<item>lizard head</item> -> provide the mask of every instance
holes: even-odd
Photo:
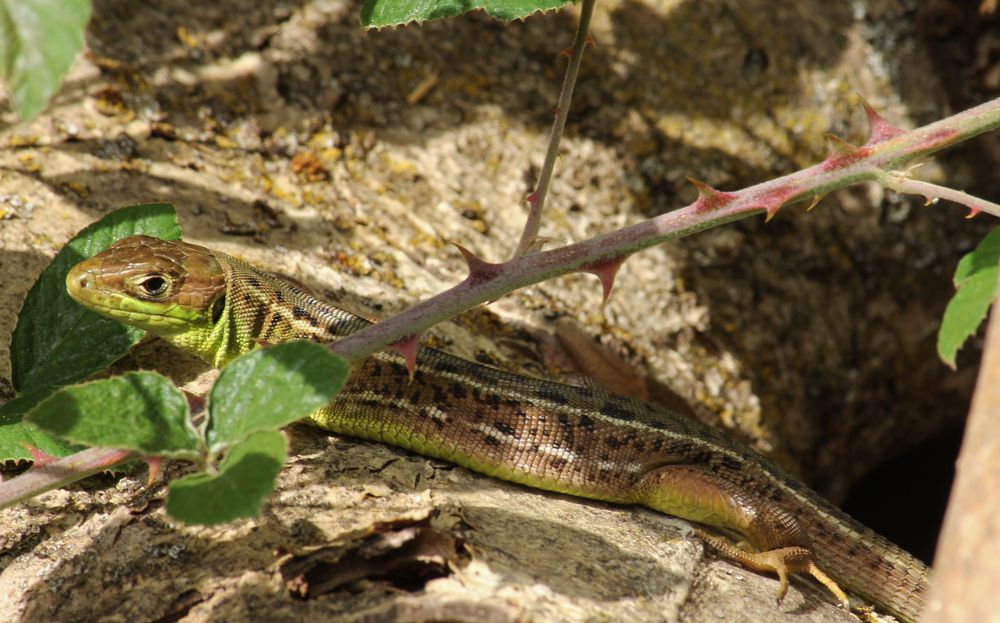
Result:
[[[226,279],[223,268],[208,249],[179,241],[166,241],[147,236],[139,235],[121,239],[102,252],[74,266],[67,275],[66,286],[71,298],[95,312],[164,337],[193,332],[208,331],[218,322],[225,308]]]

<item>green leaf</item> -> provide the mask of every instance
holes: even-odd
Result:
[[[274,481],[281,469],[287,455],[287,443],[283,434],[278,431],[262,431],[253,434],[231,448],[221,463],[219,473],[215,475],[200,473],[181,478],[171,484],[166,503],[166,510],[173,517],[183,522],[204,525],[214,525],[242,518],[258,516],[263,501],[273,489]]]
[[[331,353],[327,348],[311,342],[294,341],[251,352],[229,363],[222,372],[210,392],[208,406],[210,414],[207,435],[210,451],[216,452],[240,441],[255,431],[279,428],[304,417],[330,402],[343,385],[350,370],[349,364],[343,359]]]
[[[23,444],[31,445],[56,456],[65,456],[74,448],[20,422],[23,415],[60,385],[76,382],[104,368],[127,352],[144,334],[141,330],[130,328],[86,310],[71,299],[65,291],[65,277],[72,266],[106,248],[115,241],[128,235],[145,234],[167,239],[178,239],[180,232],[173,207],[168,204],[148,204],[128,207],[112,212],[79,233],[60,251],[28,292],[11,339],[11,363],[14,388],[25,393],[0,407],[0,460],[31,459]]]
[[[957,288],[961,286],[962,282],[982,271],[996,268],[1000,262],[1000,226],[991,231],[974,250],[962,257],[958,265],[953,280]]]
[[[15,108],[22,119],[29,119],[35,116],[55,92],[83,44],[85,28],[90,18],[91,0],[0,0],[0,74],[8,80]]]
[[[424,21],[451,17],[464,13],[481,9],[495,19],[506,21],[524,18],[536,12],[552,10],[567,4],[573,0],[364,0],[361,11],[361,24],[367,28],[403,25],[415,21]]]
[[[937,347],[939,357],[950,367],[955,368],[955,359],[958,351],[968,338],[974,334],[986,316],[995,294],[1000,273],[1000,228],[996,228],[985,237],[975,249],[962,258],[956,270],[954,280],[957,290],[945,310],[938,336]]]
[[[119,239],[133,234],[144,234],[165,239],[179,239],[180,231],[174,208],[168,204],[149,204],[128,207],[112,212],[86,228],[66,244],[40,276],[28,293],[21,309],[11,343],[11,360],[14,389],[24,391],[41,386],[73,383],[103,369],[126,353],[145,334],[141,330],[127,327],[83,308],[71,299],[65,290],[65,276],[73,265],[103,250]]]
[[[33,409],[25,419],[28,423],[48,433],[70,441],[93,446],[127,449],[149,456],[169,456],[179,458],[194,458],[200,455],[201,442],[200,437],[190,421],[187,399],[167,378],[155,372],[129,372],[122,376],[61,388]]]
[[[55,388],[50,386],[32,389],[20,395],[0,406],[0,460],[32,460],[32,456],[26,446],[31,446],[47,454],[55,456],[67,456],[79,448],[34,428],[22,424],[23,417],[42,401],[53,393]]]

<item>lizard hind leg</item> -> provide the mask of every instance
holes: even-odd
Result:
[[[825,586],[837,599],[844,608],[849,609],[849,599],[836,583],[817,566],[809,549],[797,546],[786,547],[757,552],[749,552],[724,539],[701,530],[695,530],[693,534],[721,555],[757,572],[773,572],[779,577],[778,604],[782,601],[787,592],[789,574],[794,573],[808,574]]]
[[[757,551],[747,551],[722,538],[697,530],[696,535],[723,556],[756,571],[775,573],[779,580],[778,602],[787,592],[789,574],[794,573],[808,574],[825,586],[844,607],[848,607],[847,595],[816,564],[807,536],[797,519],[784,508],[763,496],[756,496],[700,466],[686,465],[665,465],[657,468],[644,475],[637,487],[638,503],[658,511],[739,534]]]

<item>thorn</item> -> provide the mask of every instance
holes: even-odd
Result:
[[[626,255],[604,259],[582,267],[581,271],[590,273],[596,275],[602,283],[603,293],[602,307],[606,304],[609,299],[617,273],[628,256]]]
[[[546,236],[535,236],[529,244],[522,255],[528,255],[534,253],[540,252],[546,244],[556,239]]]
[[[902,130],[890,124],[872,107],[862,97],[861,102],[867,117],[869,125],[869,137],[865,145],[870,146],[895,137],[903,133]]]
[[[419,344],[419,334],[414,334],[403,338],[398,341],[388,345],[388,349],[396,352],[404,358],[409,374],[410,381],[412,382],[415,373],[417,352]]]
[[[686,176],[686,179],[697,188],[700,198],[707,198],[716,196],[720,194],[720,192],[705,182],[691,176]]]
[[[451,242],[451,244],[457,248],[462,255],[466,262],[469,270],[469,274],[467,280],[471,282],[480,282],[485,281],[494,277],[501,271],[503,264],[493,263],[483,260],[459,243]]]
[[[766,211],[765,223],[773,219],[782,206],[791,199],[803,194],[803,190],[799,186],[792,184],[782,184],[759,193],[750,200],[753,206]]]
[[[736,194],[719,191],[708,184],[691,176],[687,176],[688,181],[698,190],[699,196],[699,201],[704,205],[700,206],[700,210],[712,210],[724,206],[736,198]]]
[[[559,115],[560,111],[560,107],[557,106],[553,108],[553,113],[554,117]]]
[[[823,133],[831,150],[831,156],[850,156],[855,155],[863,149],[848,142],[832,133]]]
[[[830,154],[827,158],[821,165],[824,170],[828,170],[843,167],[851,164],[867,156],[870,152],[870,148],[857,146],[847,142],[837,136],[830,133],[824,134],[830,148]]]
[[[806,210],[807,213],[817,206],[820,201],[824,198],[824,195],[816,194],[813,198]]]
[[[929,206],[937,204],[941,199],[938,197],[925,196],[925,202],[924,207]]]
[[[42,467],[57,460],[58,457],[49,454],[36,447],[22,443],[22,445],[31,455],[33,463],[33,468]]]
[[[532,210],[537,209],[538,195],[535,190],[525,197],[524,202],[527,203]]]
[[[585,40],[585,44],[589,44],[594,46],[597,47],[597,43],[595,38],[590,34],[588,33]]]
[[[145,460],[148,466],[148,475],[145,487],[149,489],[154,485],[160,474],[163,461],[163,457],[146,457]]]
[[[973,218],[982,212],[983,211],[978,208],[974,207],[970,207],[970,212],[964,217],[967,219],[971,219]]]
[[[572,59],[573,55],[573,51],[571,46],[562,50],[559,55],[564,56],[568,59]]]

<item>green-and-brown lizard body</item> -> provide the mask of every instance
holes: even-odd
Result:
[[[334,432],[384,442],[453,462],[489,475],[539,488],[610,502],[640,505],[741,535],[757,551],[748,553],[716,537],[702,535],[722,553],[754,569],[779,573],[783,595],[788,572],[808,573],[824,583],[842,602],[847,600],[837,583],[906,621],[915,621],[924,603],[929,569],[904,551],[863,526],[753,452],[707,426],[649,404],[590,387],[571,386],[512,374],[422,347],[412,383],[403,360],[390,354],[375,355],[359,366],[334,402],[310,416],[312,423]],[[261,344],[300,338],[328,342],[369,325],[366,320],[322,302],[292,284],[230,256],[190,244],[137,236],[124,239],[71,270],[66,282],[72,297],[95,311],[145,329],[219,367]]]

